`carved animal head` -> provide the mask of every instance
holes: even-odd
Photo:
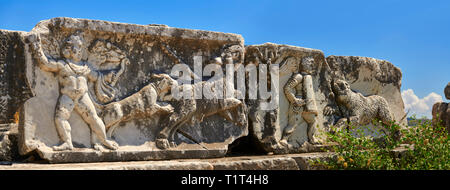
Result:
[[[346,81],[339,79],[335,81],[334,80],[332,87],[334,92],[338,97],[344,95],[346,95],[351,91],[350,88],[349,84]]]
[[[165,93],[169,91],[171,89],[173,85],[177,85],[178,84],[176,80],[172,79],[169,75],[165,74],[152,74],[151,78],[155,80],[156,81],[155,83],[156,89],[157,87],[160,93]]]

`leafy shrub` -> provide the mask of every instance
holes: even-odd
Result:
[[[330,150],[336,153],[336,158],[325,161],[314,161],[314,164],[325,166],[330,169],[354,169],[377,170],[434,170],[432,169],[446,170],[450,170],[450,144],[448,134],[445,128],[440,125],[433,127],[430,120],[417,120],[417,125],[413,126],[401,127],[398,124],[392,123],[388,126],[384,125],[384,130],[371,132],[385,134],[381,137],[375,138],[365,135],[368,131],[375,130],[371,128],[355,127],[349,124],[351,130],[332,131],[327,134],[328,142],[338,144]],[[399,145],[409,144],[404,149],[402,154],[397,154]],[[400,136],[397,135],[400,131]]]

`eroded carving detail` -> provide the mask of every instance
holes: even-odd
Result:
[[[193,97],[190,99],[183,99],[177,100],[169,95],[163,100],[169,101],[176,107],[175,111],[169,114],[162,123],[165,125],[159,133],[155,142],[157,147],[161,149],[165,149],[177,146],[174,142],[174,135],[177,131],[187,138],[199,144],[198,140],[194,139],[184,132],[180,130],[180,127],[188,123],[191,125],[202,122],[207,117],[218,114],[220,116],[236,125],[243,127],[247,127],[247,109],[244,102],[235,98],[227,98],[221,99],[217,98],[209,99],[204,98],[202,99],[196,99]],[[196,89],[195,85],[210,86],[216,85],[210,83],[218,83],[222,84],[222,81],[203,81],[192,85],[189,89]],[[183,86],[176,87],[182,91]]]

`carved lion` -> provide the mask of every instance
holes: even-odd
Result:
[[[365,97],[360,93],[355,92],[351,90],[349,85],[346,81],[338,80],[333,83],[332,87],[336,97],[336,100],[340,109],[343,113],[344,117],[337,122],[337,127],[349,121],[355,125],[366,125],[370,123],[375,119],[378,119],[384,123],[384,124],[389,125],[393,118],[389,109],[387,101],[382,97],[377,95],[373,95]]]
[[[164,99],[164,97],[170,90],[173,85],[178,83],[167,74],[159,74],[157,75],[152,75],[153,82],[150,83],[141,89],[141,90],[122,100],[105,105],[102,114],[105,124],[107,131],[108,138],[109,136],[110,138],[118,123],[131,119],[138,117],[149,117],[153,115],[158,113],[167,114],[173,112],[173,108],[170,104],[162,106],[156,101],[159,99]]]

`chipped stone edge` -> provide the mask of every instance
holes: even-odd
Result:
[[[325,60],[325,55],[323,51],[318,49],[309,48],[296,46],[284,44],[278,44],[270,42],[267,42],[263,44],[248,45],[244,47],[246,48],[253,47],[266,47],[271,46],[279,48],[281,48],[289,50],[293,50],[302,52],[307,53],[318,54],[322,55]]]
[[[84,29],[96,31],[101,31],[118,33],[127,34],[154,35],[168,37],[178,37],[186,39],[194,39],[218,41],[225,41],[238,42],[242,45],[244,45],[244,38],[239,34],[210,31],[193,29],[178,28],[166,26],[156,25],[144,25],[114,22],[99,20],[84,19],[76,18],[61,17],[58,17],[47,20],[40,21],[31,31],[32,32],[42,33],[41,32],[47,33],[49,24],[60,26],[71,29]],[[179,36],[175,36],[172,34],[182,34]]]
[[[326,57],[326,60],[331,59],[335,59],[339,58],[344,59],[365,59],[370,60],[378,64],[382,63],[386,63],[387,64],[394,69],[395,73],[399,75],[400,76],[400,80],[395,82],[399,83],[394,85],[399,87],[399,89],[401,88],[401,84],[402,74],[403,76],[401,69],[393,64],[389,61],[388,60],[373,58],[373,57],[355,56],[346,56],[334,55],[330,55]]]

